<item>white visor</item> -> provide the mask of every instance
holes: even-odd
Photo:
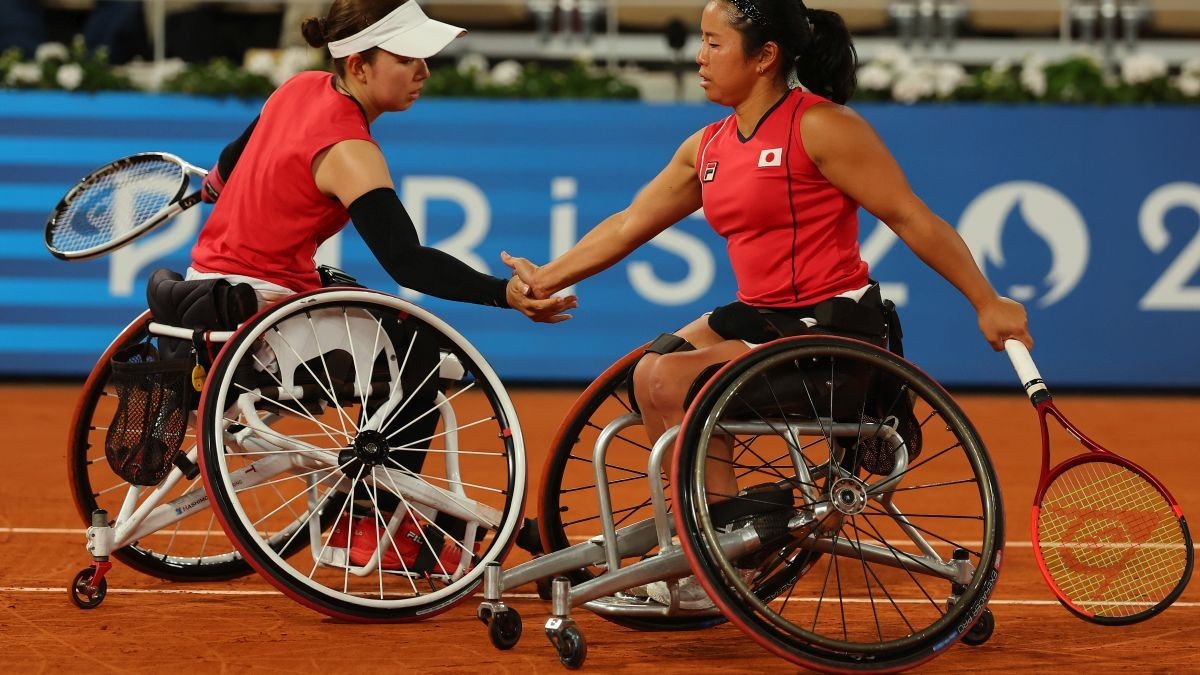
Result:
[[[456,38],[466,33],[465,29],[430,19],[424,13],[415,0],[409,0],[378,21],[350,37],[328,43],[328,47],[332,58],[340,58],[376,47],[397,55],[414,58],[427,58],[436,54]]]

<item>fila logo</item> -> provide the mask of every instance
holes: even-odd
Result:
[[[703,175],[702,182],[711,182],[715,180],[718,165],[718,161],[711,161],[706,164]]]
[[[772,167],[781,166],[782,154],[782,148],[772,148],[761,151],[757,167]]]

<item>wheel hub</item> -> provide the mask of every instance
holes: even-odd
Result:
[[[830,490],[830,500],[837,511],[845,515],[857,515],[865,509],[868,497],[866,487],[858,478],[846,477],[834,482]]]
[[[352,447],[355,459],[359,460],[364,465],[371,467],[382,465],[387,460],[390,449],[388,440],[384,434],[378,431],[365,430],[358,433],[354,440]]]

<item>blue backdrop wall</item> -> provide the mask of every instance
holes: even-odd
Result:
[[[1197,387],[1200,374],[1200,110],[1193,108],[1091,108],[862,105],[859,109],[893,150],[919,195],[961,232],[993,285],[1028,305],[1043,374],[1062,386]],[[0,92],[0,375],[85,374],[108,341],[144,306],[144,280],[156,266],[182,269],[205,210],[194,208],[148,238],[100,260],[65,264],[44,250],[42,230],[48,211],[77,179],[101,164],[133,152],[161,149],[207,167],[254,116],[260,102],[117,94],[100,95]],[[425,240],[495,274],[502,274],[501,249],[542,262],[568,247],[601,218],[625,206],[691,132],[726,113],[714,106],[617,103],[430,101],[380,120],[373,130],[385,150],[398,188]],[[515,380],[586,380],[633,346],[732,298],[734,287],[721,242],[698,214],[680,223],[623,263],[576,288],[582,302],[572,321],[553,326],[531,324],[513,312],[451,303],[400,292],[439,313],[480,347],[502,376]],[[948,385],[1015,385],[1007,359],[993,353],[979,336],[971,307],[869,213],[860,214],[863,253],[888,294],[902,307],[909,357]],[[372,287],[397,291],[351,228],[322,250],[321,259],[347,269]]]

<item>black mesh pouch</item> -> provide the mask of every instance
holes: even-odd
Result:
[[[117,475],[134,485],[147,486],[157,485],[167,474],[180,450],[187,427],[192,394],[191,371],[194,361],[188,357],[160,361],[158,351],[151,342],[143,342],[118,352],[112,357],[110,381],[117,391],[118,406],[105,439],[105,453],[110,466]]]

